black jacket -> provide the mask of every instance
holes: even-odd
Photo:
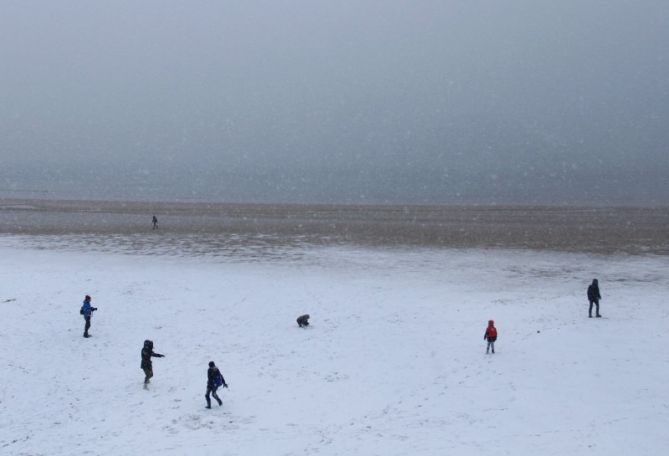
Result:
[[[152,348],[144,347],[141,352],[141,368],[143,369],[148,368],[152,368],[152,364],[151,357],[163,357],[163,355],[158,353],[153,352]]]
[[[601,297],[599,289],[599,288],[597,283],[594,282],[588,287],[587,292],[588,300],[592,302],[597,301],[602,298]]]
[[[210,387],[215,387],[215,382],[216,378],[220,375],[223,380],[222,386],[227,386],[225,380],[220,372],[220,370],[215,366],[208,368],[208,373],[207,371],[208,379],[207,386]]]

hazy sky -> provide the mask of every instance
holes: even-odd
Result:
[[[334,0],[144,1],[0,0],[0,196],[39,191],[35,195],[153,199],[191,198],[230,201],[504,203],[669,204],[669,0]]]

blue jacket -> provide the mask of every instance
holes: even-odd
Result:
[[[84,301],[81,310],[82,315],[85,317],[90,317],[93,311],[97,310],[97,308],[91,306],[90,301]]]

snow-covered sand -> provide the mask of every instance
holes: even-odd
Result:
[[[294,260],[246,263],[237,259],[134,255],[29,249],[18,238],[6,237],[0,240],[0,454],[5,455],[498,455],[659,455],[669,447],[669,350],[665,345],[669,328],[669,257],[592,256],[525,251],[360,249],[340,247],[308,249]],[[216,360],[231,388],[221,391],[224,406],[204,409],[207,361]],[[142,389],[139,351],[147,337],[166,358],[154,360],[155,376],[148,392]],[[585,290],[592,277],[600,278],[603,319],[588,319]],[[92,294],[95,307],[91,340],[82,338],[83,320],[78,311],[84,294]],[[495,319],[500,334],[495,355],[485,355],[483,332],[489,318]],[[294,319],[303,312],[312,314],[312,327],[299,330]]]

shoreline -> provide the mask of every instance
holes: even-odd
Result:
[[[338,245],[431,247],[442,248],[502,248],[592,253],[669,254],[669,208],[501,206],[368,205],[199,203],[160,203],[95,201],[13,199],[0,199],[0,234],[11,235],[98,236],[102,242],[107,237],[141,238],[142,243],[159,245],[181,242],[186,236],[189,242],[211,249],[255,246],[288,247],[298,245]],[[159,221],[157,230],[151,230],[151,215],[156,215]]]

